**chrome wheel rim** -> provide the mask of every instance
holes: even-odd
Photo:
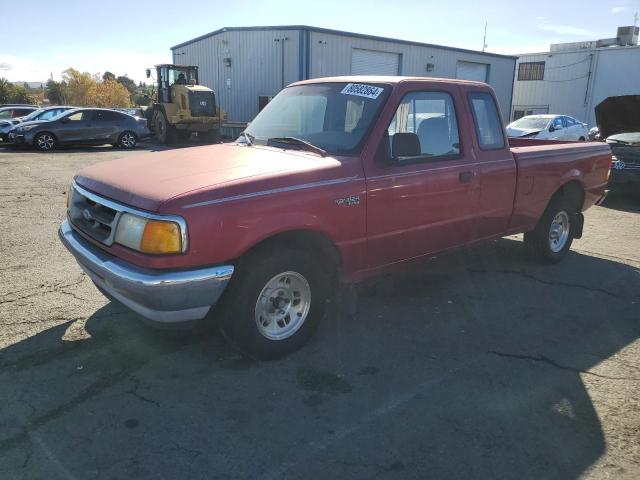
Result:
[[[279,274],[270,279],[259,294],[255,309],[255,322],[260,333],[265,337],[271,340],[283,340],[292,336],[302,327],[310,311],[311,299],[311,291],[308,281],[300,273],[288,271]]]
[[[567,242],[569,236],[570,226],[570,222],[569,213],[562,211],[556,214],[551,224],[549,235],[549,245],[552,252],[557,253],[563,249]]]
[[[38,146],[40,149],[45,150],[51,150],[54,146],[55,142],[54,138],[50,135],[46,134],[42,135],[40,135],[37,140]]]
[[[134,135],[131,133],[126,133],[122,135],[121,143],[124,147],[129,148],[135,146],[136,141]]]

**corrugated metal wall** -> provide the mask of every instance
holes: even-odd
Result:
[[[452,78],[456,78],[457,62],[462,61],[485,63],[489,65],[489,83],[494,87],[506,121],[510,106],[515,59],[502,57],[471,53],[448,49],[397,43],[361,38],[336,35],[312,31],[310,37],[310,70],[311,78],[338,75],[349,75],[351,71],[351,57],[353,48],[384,51],[401,55],[401,75]],[[427,72],[427,62],[434,65],[433,71]]]
[[[400,54],[400,74],[405,75],[455,78],[458,60],[488,64],[489,82],[496,91],[505,119],[509,117],[515,59],[476,53],[471,53],[443,48],[422,46],[304,30],[229,30],[174,49],[173,54],[175,64],[191,64],[199,66],[201,83],[215,90],[221,107],[229,113],[229,119],[233,121],[250,121],[258,111],[258,95],[274,96],[282,87],[282,56],[281,43],[274,40],[286,37],[284,61],[285,66],[284,85],[302,79],[351,74],[352,52],[354,48]],[[231,67],[224,66],[224,58],[231,58]],[[433,71],[427,72],[427,63],[434,64]]]
[[[284,43],[284,86],[299,79],[299,31],[290,30],[227,31],[178,48],[173,51],[174,63],[185,65],[199,65],[200,83],[216,91],[219,106],[229,113],[229,121],[250,121],[258,111],[258,96],[273,96],[280,91],[283,83],[282,76],[282,43]],[[224,63],[225,58],[231,58],[231,66],[227,67]]]
[[[584,50],[569,52],[560,52],[524,55],[518,60],[518,65],[522,62],[545,62],[544,81],[517,81],[517,72],[514,86],[512,116],[513,110],[534,106],[548,106],[548,113],[568,115],[586,123],[591,127],[595,125],[595,106],[609,96],[640,93],[640,47],[617,47],[594,50]]]

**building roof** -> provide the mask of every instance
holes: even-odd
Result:
[[[258,31],[281,30],[304,30],[313,32],[330,34],[387,42],[449,50],[473,54],[478,54],[495,57],[510,59],[516,59],[517,57],[513,56],[484,52],[474,50],[405,40],[350,32],[302,25],[285,25],[283,26],[260,26],[238,27],[225,27],[181,43],[170,48],[172,50],[189,45],[224,32],[243,31]]]
[[[348,76],[342,76],[326,77],[303,80],[294,83],[291,85],[297,85],[321,83],[362,83],[385,84],[393,85],[405,82],[440,82],[453,83],[486,87],[487,83],[457,79],[446,78],[428,77],[402,76],[387,76],[365,75],[352,75]]]

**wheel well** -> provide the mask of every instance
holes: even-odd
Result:
[[[583,187],[581,183],[577,180],[573,180],[563,185],[554,193],[553,198],[560,196],[562,196],[570,200],[577,207],[577,211],[580,212],[584,203],[585,196],[585,192]]]
[[[255,254],[259,251],[262,253],[265,250],[269,251],[276,248],[294,248],[299,249],[314,255],[320,254],[320,260],[333,266],[334,273],[338,279],[341,275],[342,265],[341,255],[331,240],[321,233],[309,230],[297,230],[280,233],[267,238],[259,242],[246,252],[239,260]]]

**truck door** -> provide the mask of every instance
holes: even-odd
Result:
[[[472,146],[475,151],[475,156],[478,160],[478,169],[480,185],[480,196],[477,215],[478,219],[476,235],[477,240],[504,234],[508,228],[513,208],[517,174],[515,161],[505,138],[502,120],[494,96],[488,91],[470,91],[467,96],[468,106],[472,116],[475,133]]]
[[[367,180],[367,217],[368,253],[371,264],[386,264],[439,251],[467,243],[474,237],[475,213],[479,191],[476,162],[473,156],[468,134],[459,130],[461,113],[464,111],[458,89],[447,91],[428,90],[410,91],[403,95],[387,128],[383,134],[375,161],[364,161]]]

